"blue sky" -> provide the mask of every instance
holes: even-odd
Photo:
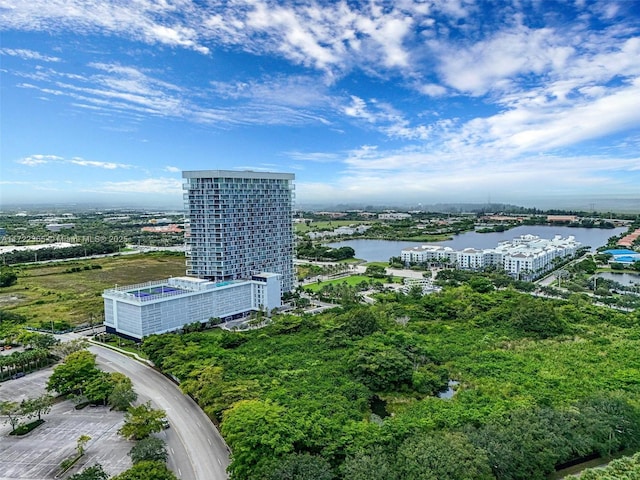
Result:
[[[295,172],[298,205],[346,203],[412,205],[445,202],[501,202],[544,207],[555,205],[597,206],[607,198],[640,199],[640,1],[509,1],[437,0],[278,2],[259,0],[207,1],[173,0],[0,0],[1,204],[78,202],[170,206],[181,206],[181,170],[240,169]]]

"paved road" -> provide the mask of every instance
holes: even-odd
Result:
[[[151,400],[153,407],[165,410],[171,427],[164,431],[169,452],[168,466],[183,480],[220,480],[228,478],[226,468],[230,462],[228,449],[216,428],[192,399],[181,392],[177,386],[161,374],[149,367],[124,355],[104,347],[93,345],[88,349],[97,356],[97,363],[104,371],[118,371],[128,376],[132,381],[141,402]]]

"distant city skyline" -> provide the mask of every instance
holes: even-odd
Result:
[[[182,170],[247,170],[296,173],[296,206],[368,205],[409,206],[443,203],[506,203],[528,207],[627,210],[640,203],[640,3],[632,1],[427,1],[279,2],[248,0],[209,5],[204,2],[121,2],[114,0],[33,0],[26,2],[0,0],[1,65],[0,208],[17,204],[93,204],[111,206],[182,208]]]

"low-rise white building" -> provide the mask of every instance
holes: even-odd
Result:
[[[268,313],[281,306],[281,297],[280,274],[272,273],[260,273],[246,280],[233,280],[216,282],[190,277],[179,277],[127,286],[118,286],[103,292],[106,329],[108,333],[114,333],[140,340],[145,336],[178,330],[187,324],[195,322],[206,322],[213,317],[225,320],[238,318],[246,315],[250,312],[262,310]]]
[[[47,225],[46,224],[45,229],[51,232],[58,232],[64,229],[74,229],[76,224],[72,223],[52,223]]]
[[[338,227],[332,231],[308,232],[307,235],[309,239],[314,240],[331,237],[336,237],[348,235],[360,234],[365,232],[372,227],[368,225],[358,225],[356,226],[344,226]]]
[[[442,290],[442,288],[433,284],[432,278],[403,278],[403,286],[400,290],[407,295],[411,290],[413,288],[417,286],[421,288],[423,295],[435,292],[438,292]]]
[[[378,219],[383,220],[403,220],[412,218],[411,214],[407,213],[393,212],[389,213],[382,213],[378,214]]]
[[[514,277],[528,280],[551,269],[555,258],[564,258],[574,255],[581,245],[572,235],[566,238],[557,235],[552,239],[543,239],[534,235],[522,235],[510,241],[500,242],[497,247],[490,249],[482,249],[466,248],[462,250],[455,250],[449,247],[444,247],[437,245],[424,245],[401,250],[401,259],[406,263],[447,263],[461,269],[476,270],[491,266],[500,267]]]

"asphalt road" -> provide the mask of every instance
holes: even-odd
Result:
[[[171,427],[160,436],[165,436],[169,455],[168,466],[181,480],[220,480],[228,478],[226,468],[230,462],[227,446],[214,425],[191,398],[183,394],[175,384],[161,374],[149,367],[127,356],[101,346],[91,345],[88,350],[97,355],[97,363],[104,371],[119,371],[130,378],[138,395],[138,402],[151,401],[153,407],[165,410]]]

